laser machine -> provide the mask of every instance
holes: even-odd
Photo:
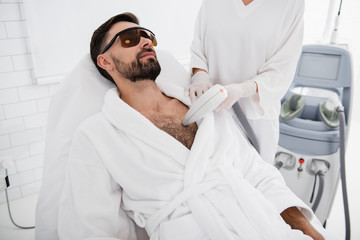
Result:
[[[311,207],[321,222],[325,225],[332,206],[340,177],[342,182],[346,225],[349,228],[349,218],[347,202],[345,170],[345,153],[346,133],[349,128],[349,122],[351,111],[351,92],[352,78],[351,59],[347,49],[334,45],[309,45],[303,47],[302,53],[298,63],[294,80],[289,90],[283,99],[280,117],[280,134],[279,145],[275,160],[275,164],[283,175],[287,184],[299,198]],[[350,229],[346,229],[348,234]]]

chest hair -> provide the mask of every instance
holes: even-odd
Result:
[[[157,116],[159,117],[154,117],[150,119],[153,123],[156,126],[160,129],[166,132],[184,145],[189,149],[190,149],[193,143],[196,133],[197,129],[197,125],[194,123],[189,125],[185,127],[173,116]]]
[[[179,102],[173,105],[172,111],[165,113],[150,113],[144,114],[155,126],[164,131],[176,139],[184,145],[189,149],[190,149],[192,145],[197,131],[197,126],[195,122],[185,127],[182,125],[182,121],[188,109],[186,106]]]

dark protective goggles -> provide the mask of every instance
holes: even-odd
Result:
[[[117,38],[118,37],[120,38],[121,46],[125,48],[133,47],[137,45],[140,41],[141,37],[143,37],[151,40],[152,42],[152,46],[156,46],[157,45],[157,41],[153,32],[145,28],[141,27],[132,27],[119,32],[112,39],[105,47],[101,54],[105,53],[113,44]]]

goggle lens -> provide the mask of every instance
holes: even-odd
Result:
[[[114,37],[104,49],[102,53],[105,53],[112,45],[115,41],[118,36],[120,38],[121,46],[125,48],[133,47],[139,44],[141,37],[149,39],[152,41],[152,46],[157,46],[157,41],[155,36],[150,30],[140,27],[134,27],[136,28],[132,28],[126,29],[116,34]]]
[[[140,41],[141,37],[149,39],[152,41],[152,46],[156,46],[157,44],[157,42],[155,36],[151,34],[151,33],[144,30],[136,29],[132,29],[134,30],[130,30],[119,35],[119,39],[120,37],[122,47],[123,47],[127,48],[136,46]]]

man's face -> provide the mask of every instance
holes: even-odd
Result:
[[[108,51],[114,63],[117,73],[121,76],[134,82],[141,80],[147,80],[145,79],[155,80],[159,74],[161,70],[160,66],[157,60],[155,51],[153,49],[151,40],[141,37],[140,42],[136,46],[127,48],[122,47],[120,43],[120,38],[118,37],[111,48]],[[119,22],[114,25],[109,32],[107,40],[108,43],[118,32],[131,27],[139,26],[135,24],[128,22]]]

